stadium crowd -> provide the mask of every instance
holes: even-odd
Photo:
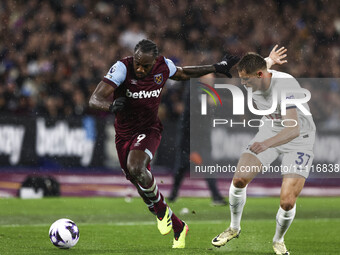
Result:
[[[53,118],[81,116],[85,114],[92,114],[88,108],[88,99],[98,83],[116,60],[132,54],[135,45],[141,38],[149,38],[155,41],[159,47],[161,54],[173,60],[176,65],[186,65],[214,63],[220,60],[225,52],[241,55],[249,51],[254,51],[266,56],[277,42],[288,49],[288,64],[278,68],[297,77],[313,78],[340,77],[340,2],[323,0],[311,1],[289,1],[277,0],[255,1],[220,0],[214,1],[194,0],[186,1],[172,0],[126,0],[106,1],[54,0],[46,1],[2,0],[0,4],[0,114],[44,116]],[[336,81],[325,84],[308,86],[314,99],[310,107],[316,121],[329,128],[340,128],[340,83]],[[183,86],[176,82],[171,82],[163,95],[163,104],[160,110],[160,117],[165,118],[176,119],[183,110]]]

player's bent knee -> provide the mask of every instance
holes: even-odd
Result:
[[[284,200],[280,201],[280,205],[283,210],[287,211],[291,210],[294,207],[295,201],[296,200],[290,199],[286,200]]]
[[[238,188],[242,188],[246,187],[247,183],[248,185],[248,180],[244,178],[233,178],[233,182],[234,186]]]
[[[137,164],[128,163],[127,166],[129,173],[132,177],[138,181],[140,176],[142,175],[145,167],[143,165]]]

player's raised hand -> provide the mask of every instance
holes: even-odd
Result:
[[[111,113],[115,113],[119,112],[123,110],[125,106],[127,101],[126,97],[120,97],[118,98],[110,105],[109,110]]]
[[[285,58],[287,57],[287,54],[284,54],[288,51],[287,50],[285,47],[281,47],[281,48],[277,50],[278,46],[277,43],[272,50],[269,55],[269,57],[273,62],[273,64],[271,65],[277,64],[281,65],[288,62],[287,61]]]
[[[230,78],[232,78],[232,75],[230,74],[230,70],[240,59],[239,57],[227,54],[223,57],[222,61],[217,63],[213,65],[215,68],[215,72],[217,73],[221,73],[225,75]]]

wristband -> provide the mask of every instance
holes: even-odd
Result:
[[[268,57],[266,57],[265,60],[267,65],[267,69],[268,69],[275,64],[274,63],[274,62],[272,58]]]

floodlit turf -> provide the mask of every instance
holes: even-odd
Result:
[[[46,254],[78,254],[84,255],[97,254],[232,254],[272,254],[271,241],[275,227],[275,217],[278,207],[278,198],[248,198],[243,217],[242,232],[239,239],[233,240],[224,247],[218,249],[211,246],[211,239],[217,234],[224,230],[228,223],[229,207],[210,207],[210,199],[182,198],[170,205],[177,214],[184,207],[189,208],[189,213],[180,217],[189,224],[186,248],[182,250],[171,250],[172,234],[161,236],[158,231],[153,217],[138,198],[133,198],[131,203],[127,203],[121,198],[56,198],[37,200],[0,199],[0,255],[15,254],[33,255]],[[286,245],[292,254],[338,254],[340,246],[340,198],[299,198],[296,218],[286,236]],[[48,232],[50,224],[60,218],[69,218],[75,221],[80,231],[80,239],[77,245],[69,250],[61,250],[53,246],[49,241]]]

